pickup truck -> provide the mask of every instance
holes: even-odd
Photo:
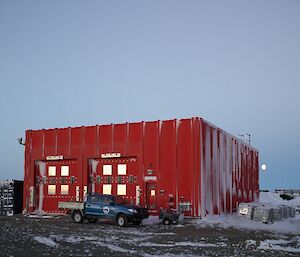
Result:
[[[109,219],[117,223],[120,227],[127,226],[129,222],[136,225],[140,225],[143,219],[149,217],[147,209],[139,206],[127,203],[125,199],[121,196],[92,193],[93,194],[87,194],[84,202],[59,202],[57,208],[67,210],[71,214],[72,220],[76,223],[82,223],[86,218],[90,223],[94,223],[98,221],[98,219]]]

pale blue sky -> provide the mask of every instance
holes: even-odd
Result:
[[[16,137],[23,136],[26,129],[34,129],[123,122],[200,116],[233,134],[251,133],[253,145],[259,149],[261,162],[267,162],[268,171],[260,176],[261,188],[300,188],[300,114],[300,1],[281,0],[255,1],[76,1],[10,1],[0,0],[0,116],[1,123],[0,144],[0,179],[23,178],[23,148],[17,144]]]

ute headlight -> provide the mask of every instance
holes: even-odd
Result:
[[[128,209],[129,212],[134,213],[138,213],[136,209]]]

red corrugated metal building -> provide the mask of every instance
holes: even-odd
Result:
[[[231,213],[237,209],[238,203],[256,201],[259,193],[259,172],[258,151],[244,142],[209,123],[201,118],[196,117],[186,119],[103,125],[75,127],[56,129],[30,130],[26,131],[24,187],[24,197],[23,208],[26,213],[40,212],[53,213],[59,213],[58,201],[82,201],[86,192],[93,192],[123,195],[129,202],[147,207],[152,214],[157,214],[159,208],[177,207],[185,211],[185,215],[195,217],[210,214]]]

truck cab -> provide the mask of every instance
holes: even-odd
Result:
[[[140,225],[143,219],[148,218],[148,213],[147,209],[136,205],[129,204],[124,198],[120,196],[112,195],[98,194],[95,193],[91,194],[87,194],[86,198],[83,205],[83,210],[72,210],[72,218],[75,223],[81,223],[85,218],[90,222],[97,222],[98,219],[107,219],[111,220],[115,222],[120,226],[125,226],[129,223],[132,223],[136,225]]]

